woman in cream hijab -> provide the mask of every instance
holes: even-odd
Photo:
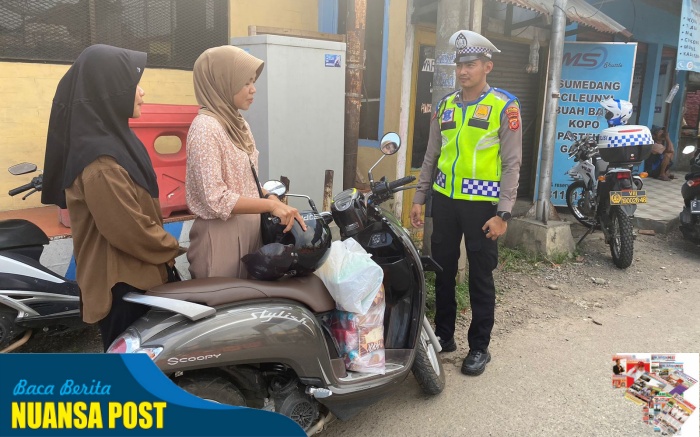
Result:
[[[207,49],[195,62],[193,71],[195,95],[200,108],[198,116],[192,121],[187,140],[186,198],[189,209],[196,215],[190,234],[190,246],[188,256],[192,278],[217,277],[247,278],[248,274],[240,258],[261,246],[260,214],[266,212],[280,218],[288,231],[296,220],[305,228],[299,212],[263,190],[265,198],[260,197],[251,166],[258,170],[258,151],[248,124],[241,115],[240,110],[247,110],[254,101],[255,82],[263,70],[264,62],[233,45]]]

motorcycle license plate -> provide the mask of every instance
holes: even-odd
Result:
[[[631,205],[636,204],[647,203],[647,196],[645,190],[632,190],[628,191],[610,191],[610,203],[613,205]]]
[[[696,200],[698,199],[694,200],[691,200],[690,207],[691,214],[700,214],[700,200]]]

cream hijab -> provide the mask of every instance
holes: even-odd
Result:
[[[196,61],[193,70],[195,96],[198,103],[201,107],[198,114],[205,114],[216,118],[225,129],[235,145],[249,155],[253,153],[255,145],[246,123],[239,111],[234,105],[234,97],[251,78],[258,78],[264,67],[264,62],[237,47],[227,45],[208,49],[202,53]]]

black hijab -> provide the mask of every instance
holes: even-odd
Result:
[[[64,190],[71,185],[84,168],[101,156],[111,156],[127,171],[133,181],[148,191],[152,197],[158,198],[158,185],[151,161],[143,144],[129,127],[128,120],[133,114],[136,89],[146,65],[146,53],[123,49],[106,45],[93,45],[84,50],[60,81],[53,101],[49,123],[43,175],[42,203],[66,207]]]

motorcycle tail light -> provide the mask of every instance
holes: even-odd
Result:
[[[700,178],[696,179],[692,179],[687,181],[687,185],[690,187],[700,186]]]
[[[631,172],[618,172],[617,171],[616,176],[618,180],[625,179],[629,179],[631,174]]]
[[[135,353],[140,347],[140,337],[136,331],[130,328],[125,331],[125,332],[115,339],[108,349],[106,353]]]
[[[136,331],[130,328],[117,338],[110,346],[107,351],[107,353],[145,353],[153,360],[162,352],[163,348],[161,347],[141,347],[141,341],[140,337]]]

